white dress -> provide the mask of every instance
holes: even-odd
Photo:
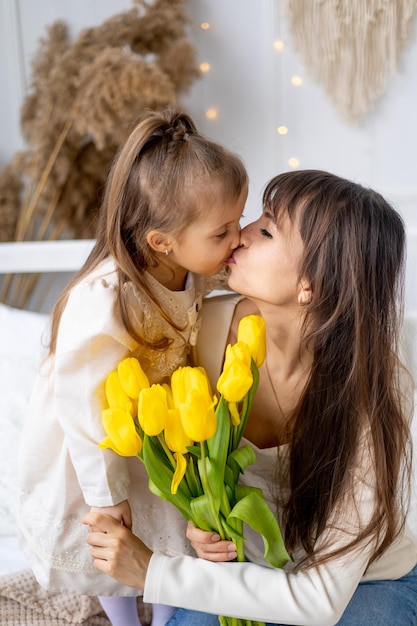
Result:
[[[190,276],[183,292],[171,292],[146,273],[146,279],[156,298],[183,331],[177,335],[162,317],[148,298],[141,294],[129,283],[125,286],[138,330],[148,338],[155,338],[165,334],[173,339],[172,345],[165,352],[158,352],[138,346],[128,334],[116,312],[117,280],[113,261],[104,262],[72,290],[60,324],[56,354],[43,364],[35,386],[23,433],[19,464],[19,497],[17,520],[21,545],[40,584],[53,591],[69,591],[89,595],[138,595],[138,590],[123,586],[95,569],[85,539],[88,530],[80,521],[91,506],[110,506],[128,499],[133,513],[133,531],[140,536],[154,549],[160,549],[172,554],[192,551],[185,536],[186,521],[172,505],[151,494],[147,487],[148,478],[140,459],[122,457],[109,450],[100,450],[96,444],[105,436],[101,423],[101,410],[104,405],[104,379],[126,355],[138,357],[151,382],[159,382],[185,363],[190,344],[195,342],[205,281],[202,277]]]

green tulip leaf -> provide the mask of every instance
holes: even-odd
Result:
[[[189,494],[184,493],[183,481],[181,481],[176,494],[171,494],[171,487],[174,471],[166,465],[164,458],[161,459],[161,455],[154,438],[145,435],[143,442],[143,459],[149,478],[149,487],[152,492],[162,498],[172,503],[182,514],[187,520],[191,520],[191,510],[189,502]]]
[[[233,459],[229,465],[229,459],[225,467],[224,480],[225,486],[228,493],[234,491],[235,485],[238,479],[239,473],[239,467],[237,463]]]
[[[190,501],[190,508],[193,522],[195,526],[203,530],[216,532],[217,525],[212,513],[208,496],[204,494],[196,498],[195,498]]]
[[[147,441],[148,446],[148,450],[151,449],[153,454],[158,458],[159,462],[164,463],[169,471],[174,471],[171,461],[168,459],[167,454],[157,436],[149,436],[143,432],[142,438],[143,442]],[[144,454],[142,446],[142,459],[144,462],[143,456]]]
[[[233,526],[226,520],[222,517],[221,518],[221,522],[223,529],[224,527],[225,534],[227,538],[236,542],[241,541],[245,539],[242,533],[238,529]],[[242,524],[239,525],[242,527]],[[229,520],[232,521],[234,520]]]
[[[208,454],[210,458],[217,466],[222,473],[220,479],[223,483],[224,469],[226,463],[230,433],[230,417],[227,402],[221,396],[216,409],[217,426],[215,434],[210,438],[207,441]]]
[[[198,460],[199,473],[202,481],[204,492],[212,496],[213,505],[217,513],[219,512],[221,499],[223,495],[224,481],[224,469],[219,467],[219,463],[206,456],[205,458]]]
[[[187,497],[183,496],[184,497],[179,496],[180,491],[179,488],[175,495],[171,494],[171,492],[161,491],[155,483],[149,478],[148,484],[149,490],[155,495],[160,498],[169,502],[175,506],[187,521],[192,521],[191,509],[189,505],[189,501]]]
[[[201,449],[199,445],[195,445],[191,446],[187,446],[187,450],[194,456],[197,458],[201,458]]]
[[[281,568],[291,559],[286,550],[278,523],[269,507],[261,494],[261,490],[250,489],[250,491],[241,499],[236,504],[229,515],[227,521],[231,518],[236,518],[249,525],[255,531],[261,535],[264,543],[264,558],[274,567]]]
[[[238,465],[240,469],[240,473],[244,473],[248,466],[255,463],[256,459],[256,455],[253,449],[250,445],[245,445],[238,448],[229,454],[227,462],[229,465],[229,461],[234,461]]]
[[[236,502],[239,501],[251,493],[256,493],[260,496],[258,497],[264,498],[262,489],[261,488],[243,484],[237,484],[235,487],[235,492]]]

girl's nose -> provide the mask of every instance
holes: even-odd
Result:
[[[230,246],[232,250],[236,249],[240,244],[240,234],[241,228],[240,230],[240,225],[238,225],[234,234],[233,238],[231,242],[231,246]]]
[[[249,224],[242,229],[241,228],[240,235],[240,246],[245,246],[246,248],[249,243],[252,224]]]

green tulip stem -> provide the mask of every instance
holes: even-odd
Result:
[[[242,562],[246,561],[244,550],[244,540],[237,539],[233,539],[236,546],[237,556],[237,561]],[[225,488],[223,488],[222,499],[222,505],[221,510],[226,519],[231,511],[231,508],[227,493]],[[231,526],[242,535],[243,533],[243,526],[242,521],[236,518],[231,518],[233,519],[228,520],[228,524]]]
[[[242,409],[240,414],[241,420],[239,425],[235,427],[233,435],[233,449],[237,448],[243,435],[252,404],[254,396],[256,392],[259,382],[259,372],[258,368],[256,364],[252,359],[251,367],[253,375],[253,384],[251,388],[244,398],[243,403]]]
[[[157,437],[174,471],[175,471],[176,467],[176,461],[171,451],[168,447],[162,434],[159,434]],[[189,498],[193,497],[193,491],[185,474],[185,485],[181,480],[181,484],[185,486],[186,485],[187,494]]]
[[[201,454],[202,478],[203,487],[205,492],[208,497],[209,502],[212,515],[217,527],[217,531],[221,539],[225,539],[225,535],[214,504],[214,497],[210,485],[207,474],[206,459],[206,442],[201,440],[200,444]]]
[[[244,540],[242,539],[235,539],[234,542],[236,546],[237,557],[237,561],[240,562],[245,562],[246,558],[244,552]],[[243,524],[240,520],[236,520],[235,528],[240,531],[241,535],[243,531]]]
[[[196,475],[191,457],[187,463],[186,471],[184,476],[191,493],[195,497],[202,495],[203,491],[201,486],[201,482]]]
[[[220,626],[265,626],[264,622],[253,621],[245,619],[236,618],[234,617],[218,616]]]
[[[174,457],[171,451],[168,447],[162,434],[158,434],[157,437],[168,459],[171,464],[172,468],[175,470],[176,466],[176,462]]]
[[[221,626],[265,626],[265,622],[254,621],[232,617],[218,616],[219,624]]]

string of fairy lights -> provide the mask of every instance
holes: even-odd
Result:
[[[205,114],[206,118],[210,120],[215,120],[218,116],[218,108],[211,106],[206,109]],[[302,86],[304,82],[303,77],[299,75],[293,75],[290,79],[290,83],[293,87],[298,88]],[[273,40],[273,48],[278,55],[285,49],[285,42],[280,39]],[[290,156],[287,161],[289,167],[296,169],[300,166],[300,159],[296,156]],[[278,135],[283,136],[287,135],[290,131],[287,125],[281,124],[277,126],[276,131]],[[212,68],[211,64],[206,61],[202,61],[199,66],[200,71],[204,74],[210,72]],[[209,22],[202,22],[199,27],[204,31],[209,31],[211,26]]]

